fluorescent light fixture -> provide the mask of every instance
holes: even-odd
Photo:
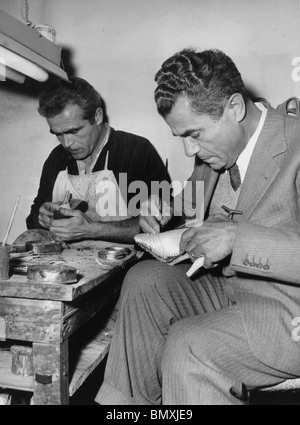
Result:
[[[45,82],[49,76],[48,72],[39,66],[28,60],[1,46],[0,47],[0,57],[1,63],[16,71],[20,73],[30,77],[40,82]],[[5,78],[9,78],[9,72],[8,75],[4,75]]]
[[[10,68],[4,64],[3,63],[0,57],[0,81],[11,80],[16,82],[20,84],[23,84],[25,79],[25,75],[15,70]]]
[[[22,22],[1,10],[0,11],[0,80],[11,79],[20,83],[24,81],[26,75],[40,82],[46,81],[50,73],[64,80],[69,81],[66,72],[60,67],[61,59],[61,46],[55,44],[44,37],[35,30],[27,26]]]

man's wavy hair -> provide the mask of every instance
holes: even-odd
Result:
[[[69,82],[61,80],[56,81],[47,87],[41,94],[39,98],[39,104],[38,111],[40,115],[47,118],[51,118],[59,114],[69,105],[77,105],[82,109],[83,113],[82,118],[88,120],[92,125],[95,121],[95,115],[96,111],[99,107],[103,107],[103,103],[100,95],[86,80],[76,77],[72,77]]]
[[[165,117],[170,113],[176,101],[179,96],[184,96],[188,99],[193,110],[202,114],[208,114],[215,120],[219,120],[223,113],[227,101],[232,94],[239,93],[243,96],[246,104],[250,98],[240,74],[233,61],[221,51],[217,50],[208,50],[198,53],[192,49],[184,49],[168,59],[162,64],[161,69],[156,73],[155,80],[158,85],[155,91],[155,99],[159,114]]]

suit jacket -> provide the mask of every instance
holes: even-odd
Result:
[[[281,115],[269,106],[264,126],[257,142],[249,163],[236,208],[243,211],[243,215],[233,217],[238,223],[232,255],[230,261],[231,276],[226,278],[233,286],[238,306],[240,307],[247,335],[253,354],[262,362],[276,369],[300,376],[300,342],[294,341],[292,337],[295,326],[292,322],[294,318],[300,317],[300,140],[300,119]],[[204,181],[204,203],[206,212],[217,182],[219,174],[197,158],[194,171],[190,179],[194,181]]]

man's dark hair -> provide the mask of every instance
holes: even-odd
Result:
[[[167,116],[171,111],[178,97],[183,95],[188,99],[192,108],[197,112],[210,115],[213,119],[217,120],[221,118],[227,101],[232,94],[240,93],[247,104],[250,98],[240,74],[234,63],[229,57],[219,50],[208,50],[198,53],[192,49],[184,49],[168,59],[162,64],[161,69],[156,73],[155,80],[158,85],[155,91],[155,99],[158,111],[163,117]]]
[[[67,105],[77,105],[83,110],[83,119],[89,120],[92,125],[94,123],[96,110],[100,107],[102,108],[102,100],[100,95],[86,80],[76,77],[72,77],[69,82],[61,80],[56,81],[47,87],[41,94],[39,98],[39,105],[38,110],[41,116],[48,118],[51,118],[61,113]]]

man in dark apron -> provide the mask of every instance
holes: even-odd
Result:
[[[161,159],[152,144],[145,138],[132,134],[115,130],[106,122],[102,99],[95,89],[87,82],[80,78],[72,78],[70,83],[62,81],[52,84],[41,94],[39,102],[39,113],[47,119],[51,134],[55,135],[60,143],[50,154],[43,167],[39,189],[26,221],[28,229],[45,228],[67,241],[76,241],[86,239],[96,239],[123,242],[131,242],[134,235],[139,232],[138,215],[127,208],[134,194],[127,191],[132,182],[141,181],[147,190],[146,196],[151,195],[151,181],[162,181],[165,177],[165,168]],[[66,216],[65,218],[56,219],[58,209],[61,217]],[[85,206],[84,210],[76,209],[77,205]]]

